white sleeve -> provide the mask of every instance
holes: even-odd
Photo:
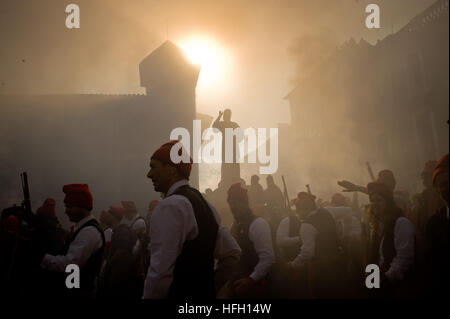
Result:
[[[403,217],[397,219],[394,230],[394,243],[396,254],[391,263],[389,268],[385,274],[388,279],[392,281],[401,280],[404,278],[405,273],[410,267],[414,261],[414,227],[411,221]]]
[[[176,198],[182,196],[174,195],[159,203],[151,217],[150,225],[151,253],[150,264],[146,280],[144,285],[143,298],[148,299],[158,299],[167,298],[168,294],[169,288],[173,280],[173,272],[176,260],[181,251],[185,240],[196,236],[196,225],[195,218],[191,204],[186,200]]]
[[[102,240],[101,235],[95,227],[91,226],[87,226],[79,231],[73,242],[70,245],[66,255],[59,255],[55,256],[46,254],[42,260],[41,267],[49,270],[59,272],[65,272],[65,269],[68,264],[77,264],[80,268],[84,266],[89,257],[102,246]]]
[[[139,233],[140,232],[142,232],[146,230],[146,226],[145,222],[142,218],[138,218],[133,225],[133,230]]]
[[[104,232],[105,240],[105,242],[110,242],[112,237],[112,230],[111,228],[107,228]]]
[[[283,248],[291,247],[292,245],[301,243],[300,238],[300,236],[289,237],[289,217],[286,217],[281,221],[277,230],[276,237],[276,243],[278,247]]]
[[[275,263],[275,259],[274,254],[272,243],[271,233],[269,224],[262,218],[256,218],[250,226],[249,231],[249,238],[252,242],[254,246],[256,252],[258,256],[258,262],[250,276],[254,281],[258,281],[264,277],[270,270],[271,266]]]
[[[318,232],[315,227],[308,223],[302,223],[300,230],[300,235],[302,243],[301,250],[299,254],[292,262],[292,267],[300,267],[306,264],[306,262],[315,256],[315,243]]]

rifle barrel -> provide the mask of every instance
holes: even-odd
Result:
[[[23,172],[22,174],[21,172],[22,189],[23,187],[24,203],[25,209],[27,213],[31,213],[31,204],[29,188],[27,173],[28,172]]]

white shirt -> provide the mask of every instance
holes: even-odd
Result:
[[[396,254],[391,263],[389,268],[385,274],[388,279],[392,281],[401,280],[403,279],[406,271],[407,271],[414,261],[414,226],[411,221],[404,217],[399,217],[396,222],[394,229],[394,243]],[[382,264],[384,260],[382,251],[384,236],[381,241],[379,253],[380,257],[379,263]]]
[[[300,230],[297,236],[289,237],[290,222],[290,218],[286,216],[280,223],[277,230],[276,237],[276,243],[278,247],[283,248],[289,248],[296,245],[301,245]]]
[[[177,195],[168,196],[175,192],[175,190],[184,185],[188,185],[188,180],[181,180],[172,185],[168,191],[166,196],[156,207],[151,217],[150,226],[150,242],[151,258],[146,280],[144,285],[143,298],[152,298],[156,299],[167,298],[169,288],[173,280],[173,273],[176,259],[181,252],[185,241],[195,239],[198,234],[198,228],[193,209],[191,204],[185,196]],[[220,217],[214,207],[208,201],[208,204],[213,213],[219,228],[217,233],[216,244],[213,257],[220,260],[232,256],[239,258],[241,250],[236,242],[230,234],[221,224]]]
[[[112,235],[113,231],[112,228],[108,228],[104,230],[104,235],[106,244],[108,242],[111,242]]]
[[[102,237],[98,230],[93,226],[87,226],[80,231],[70,245],[66,255],[57,255],[57,256],[46,254],[41,263],[41,267],[52,271],[61,272],[65,272],[65,269],[68,264],[75,264],[82,268],[91,255],[101,248],[102,244]],[[89,215],[77,223],[74,228],[74,233],[84,224],[94,218],[93,216]]]
[[[316,228],[312,225],[304,222],[301,226],[300,231],[300,236],[302,243],[301,250],[299,254],[290,264],[294,267],[300,267],[306,264],[309,260],[315,256],[315,247],[316,239],[318,232]],[[352,216],[352,209],[349,207],[327,207],[323,209],[325,209],[330,213],[335,220],[342,219],[344,220],[344,236],[347,236],[350,232],[351,228]],[[318,211],[316,209],[307,216],[310,216]]]
[[[126,225],[126,226],[130,226],[132,225],[131,229],[137,233],[144,232],[146,229],[146,224],[143,218],[138,214],[137,214],[130,220],[129,221],[126,217],[122,218],[122,219],[120,223]]]
[[[269,224],[263,218],[259,217],[252,222],[249,227],[249,239],[253,244],[256,252],[258,256],[258,262],[255,267],[253,271],[249,276],[255,281],[258,281],[267,275],[271,267],[275,262],[274,253],[272,243],[271,232]]]

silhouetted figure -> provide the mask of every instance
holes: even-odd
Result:
[[[428,252],[427,256],[428,268],[426,279],[427,287],[427,296],[442,298],[448,298],[449,276],[449,212],[449,154],[445,154],[437,163],[432,177],[433,187],[440,196],[444,202],[445,206],[437,210],[435,214],[429,219],[427,226],[427,234]]]
[[[285,199],[281,190],[274,182],[272,175],[268,175],[266,179],[267,187],[264,191],[265,215],[271,227],[274,236],[277,229],[280,222],[286,215]]]
[[[249,200],[250,208],[254,210],[256,209],[258,212],[254,211],[256,215],[260,215],[260,209],[262,209],[264,205],[264,190],[262,186],[259,182],[259,176],[254,174],[251,178],[251,183],[248,189],[248,196]]]
[[[58,220],[55,215],[55,201],[49,198],[45,200],[44,204],[38,208],[36,214],[27,214],[21,207],[17,206],[6,209],[2,212],[0,248],[1,263],[0,261],[1,275],[0,285],[2,288],[2,293],[6,292],[10,296],[21,297],[32,296],[41,293],[42,288],[41,284],[42,276],[42,271],[40,265],[43,257],[46,253],[55,254],[60,250],[66,236],[66,232],[61,227]]]
[[[308,284],[307,297],[312,298],[341,298],[341,284],[340,280],[342,275],[343,267],[339,251],[336,221],[342,219],[344,220],[344,237],[347,237],[350,229],[352,212],[351,208],[347,207],[334,207],[318,208],[315,201],[315,196],[306,192],[300,192],[297,197],[297,204],[299,217],[302,221],[300,228],[300,240],[302,244],[300,251],[293,261],[288,263],[294,273],[298,272],[297,276],[307,276]]]
[[[230,109],[225,109],[225,112],[219,111],[219,115],[212,125],[213,128],[217,129],[221,132],[222,136],[222,153],[221,176],[221,181],[222,185],[226,190],[233,183],[240,180],[240,165],[238,161],[240,155],[236,147],[240,140],[233,136],[233,143],[227,149],[225,144],[226,138],[226,128],[235,129],[240,127],[236,122],[231,121],[231,114],[232,114]],[[226,163],[226,151],[232,152],[232,163]],[[223,115],[223,121],[220,121],[222,117]]]
[[[402,210],[397,206],[394,200],[392,189],[385,184],[380,182],[375,182],[367,184],[367,193],[369,194],[370,204],[368,222],[371,230],[368,253],[368,263],[377,264],[380,268],[381,280],[380,284],[381,290],[373,291],[376,296],[385,298],[396,297],[413,297],[416,292],[416,278],[414,260],[415,262],[415,240],[414,227],[411,221],[403,216]]]
[[[58,255],[45,254],[40,266],[48,272],[51,282],[45,283],[49,286],[43,288],[49,288],[49,293],[57,296],[72,295],[87,298],[94,298],[95,280],[99,273],[103,256],[105,241],[104,235],[99,223],[91,214],[93,199],[87,184],[71,184],[63,186],[63,190],[66,195],[64,201],[66,208],[66,212],[70,221],[76,223],[72,231],[69,235],[66,240]],[[76,264],[80,269],[80,289],[68,289],[65,284],[66,274],[66,266],[70,264]]]
[[[439,195],[433,187],[432,176],[437,162],[430,160],[425,163],[424,168],[421,173],[422,184],[425,188],[422,192],[414,195],[413,197],[412,214],[416,228],[416,253],[417,251],[416,260],[418,269],[422,274],[423,285],[427,280],[424,273],[425,269],[424,268],[426,264],[426,253],[427,245],[426,240],[427,226],[430,219],[434,213],[445,206],[445,204],[442,200]]]
[[[302,222],[299,216],[299,208],[297,204],[298,202],[297,197],[293,201],[296,207],[296,210],[292,212],[289,216],[282,219],[277,229],[276,236],[276,242],[281,260],[285,262],[291,261],[299,254],[301,245],[300,230],[301,222]]]
[[[105,265],[99,277],[98,294],[98,298],[119,297],[129,299],[140,299],[142,292],[142,287],[139,276],[139,265],[137,260],[133,254],[133,248],[136,242],[136,234],[130,227],[120,222],[125,214],[125,209],[121,207],[111,206],[108,212],[111,217],[112,237]]]
[[[39,230],[41,240],[42,238],[41,246],[43,252],[51,254],[56,254],[62,248],[66,234],[66,231],[62,229],[61,224],[56,216],[55,207],[56,203],[53,198],[48,198],[44,201],[43,205],[36,210],[36,217],[37,227]]]
[[[264,199],[267,206],[271,209],[276,210],[283,209],[285,206],[284,198],[283,194],[281,190],[274,182],[273,176],[272,175],[268,175],[266,179],[267,185],[267,187],[264,192]]]
[[[270,227],[264,219],[253,214],[250,208],[246,189],[239,182],[232,185],[228,191],[228,200],[234,219],[233,225],[231,229],[231,233],[238,243],[242,250],[242,253],[238,268],[231,281],[227,284],[228,292],[230,298],[263,298],[268,296],[268,288],[266,284],[266,280],[271,268],[275,261]]]

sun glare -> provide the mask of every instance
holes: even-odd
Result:
[[[193,63],[201,66],[198,86],[208,86],[210,87],[224,81],[230,64],[230,58],[227,50],[216,41],[211,38],[195,36],[197,37],[192,37],[179,41],[179,45],[183,50],[190,61]]]

